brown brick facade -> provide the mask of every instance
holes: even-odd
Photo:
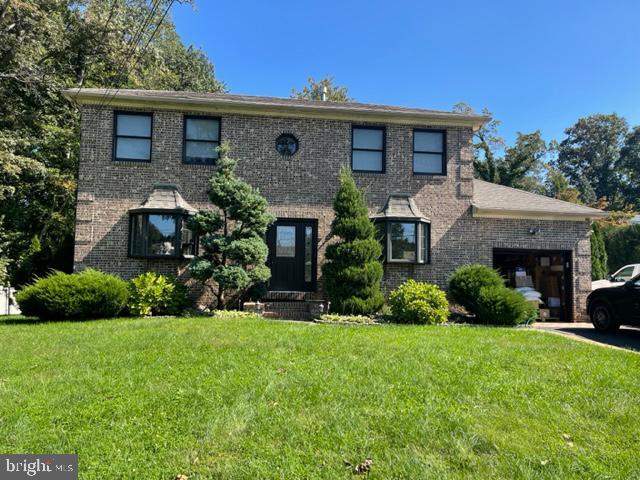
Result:
[[[400,192],[412,195],[418,207],[431,221],[431,265],[385,265],[384,287],[389,289],[409,277],[444,285],[449,274],[458,266],[474,261],[491,265],[493,248],[561,249],[572,251],[574,305],[575,319],[580,319],[584,309],[584,299],[590,288],[590,249],[588,237],[589,222],[473,218],[471,214],[471,201],[473,193],[472,130],[466,127],[447,128],[447,176],[418,176],[412,174],[412,128],[430,128],[425,124],[407,125],[386,125],[386,173],[353,173],[358,185],[364,190],[372,213],[383,206],[389,194]],[[78,192],[75,263],[77,269],[93,267],[129,278],[147,270],[173,274],[184,273],[185,261],[132,259],[127,257],[128,209],[139,206],[147,197],[155,183],[168,182],[176,184],[183,197],[195,208],[210,208],[206,192],[208,179],[214,170],[212,166],[182,164],[183,115],[199,113],[156,110],[153,115],[152,158],[150,163],[116,162],[112,160],[113,108],[82,106],[82,134]],[[349,165],[351,156],[351,122],[308,118],[286,118],[221,113],[221,140],[230,142],[232,156],[239,160],[238,173],[266,196],[273,213],[279,217],[318,219],[318,264],[322,264],[332,213],[332,202],[337,191],[340,165]],[[285,132],[294,134],[299,139],[300,149],[293,157],[282,157],[275,149],[275,137]],[[540,228],[540,234],[530,235],[530,228]]]

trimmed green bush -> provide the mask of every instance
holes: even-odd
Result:
[[[123,310],[127,303],[129,292],[125,281],[116,276],[89,269],[79,273],[69,274],[56,271],[46,277],[39,279],[32,284],[24,288],[16,295],[16,299],[24,315],[38,317],[44,319],[67,319],[71,320],[115,317]]]
[[[146,272],[136,277],[130,281],[129,286],[130,295],[129,299],[128,308],[130,314],[136,316],[165,315],[176,315],[181,313],[185,310],[189,303],[188,295],[186,287],[181,283],[174,279],[154,272]]]
[[[389,297],[389,303],[394,321],[401,323],[438,324],[445,322],[448,317],[448,304],[445,293],[436,285],[420,282],[410,279],[397,288],[392,291]]]
[[[214,312],[213,318],[223,320],[238,320],[250,318],[256,318],[258,317],[255,313],[235,310],[218,310]]]
[[[340,178],[341,186],[333,203],[335,216],[331,226],[331,236],[340,240],[327,246],[325,255],[326,261],[322,267],[324,285],[331,303],[332,310],[339,314],[369,315],[378,311],[384,303],[384,297],[381,290],[381,281],[383,274],[383,268],[380,259],[382,253],[381,246],[376,237],[375,227],[369,218],[369,213],[363,193],[357,187],[349,169],[342,168]]]
[[[496,270],[486,266],[477,264],[469,264],[461,267],[455,270],[448,280],[448,287],[450,298],[456,303],[463,306],[470,313],[478,315],[478,300],[481,289],[485,287],[500,287],[504,286],[504,280]]]
[[[517,325],[533,321],[537,315],[537,307],[533,304],[525,299],[523,295],[516,291],[503,286],[493,286],[491,287],[483,287],[480,291],[478,302],[478,317],[481,322],[486,324],[505,325]]]
[[[372,317],[363,315],[351,315],[329,314],[324,314],[320,316],[319,322],[322,323],[349,324],[359,324],[366,325],[375,323],[375,321]]]

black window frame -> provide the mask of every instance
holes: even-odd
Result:
[[[436,129],[414,128],[412,136],[412,165],[413,175],[426,176],[447,176],[447,131],[444,129]],[[416,172],[415,165],[415,153],[422,154],[436,154],[442,156],[442,169],[440,173],[424,172]],[[415,141],[416,133],[442,133],[442,152],[416,150]]]
[[[352,125],[351,134],[351,168],[352,172],[375,173],[384,174],[386,171],[386,126],[357,125]],[[357,148],[354,147],[354,129],[371,130],[382,131],[382,150],[375,149]],[[376,170],[354,169],[353,159],[354,155],[353,156],[354,151],[359,151],[380,152],[382,155],[381,170]]]
[[[414,219],[400,218],[389,218],[375,222],[384,226],[378,231],[383,234],[382,242],[383,260],[385,263],[396,264],[413,264],[426,265],[431,264],[431,224],[426,221]],[[396,223],[414,224],[416,252],[415,250],[415,260],[392,259],[391,229],[391,224]],[[424,233],[424,239],[421,237]]]
[[[152,158],[153,144],[154,117],[153,112],[145,112],[121,110],[114,110],[113,115],[113,130],[112,153],[113,161],[139,162],[144,163],[150,163]],[[118,115],[143,116],[150,117],[150,133],[149,137],[132,135],[118,135],[117,124],[118,126]],[[131,158],[117,157],[117,144],[119,138],[149,139],[149,159],[135,159]]]
[[[193,254],[182,255],[182,231],[187,219],[190,215],[183,212],[172,210],[165,210],[149,209],[147,210],[140,210],[129,213],[129,220],[128,237],[127,254],[129,258],[150,259],[189,259],[194,257],[198,254],[199,246],[199,238],[193,233]],[[148,228],[150,215],[163,215],[176,217],[176,225],[174,251],[177,253],[171,255],[156,255],[148,253]],[[133,252],[134,217],[141,216],[143,224],[143,254]]]
[[[217,143],[215,141],[207,140],[187,139],[187,122],[189,119],[206,120],[214,120],[218,122],[218,134],[217,147],[221,146],[221,136],[222,118],[215,116],[187,115],[183,115],[183,125],[182,148],[182,163],[188,165],[201,165],[208,166],[215,165],[219,157],[212,159],[212,162],[193,162],[187,161],[186,148],[187,142]]]

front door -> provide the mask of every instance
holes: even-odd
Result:
[[[271,270],[271,278],[269,284],[269,291],[315,291],[316,285],[317,229],[317,220],[280,219],[269,228],[267,235],[267,242],[269,249],[269,255],[268,264]]]

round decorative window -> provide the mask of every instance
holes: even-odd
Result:
[[[299,147],[299,143],[297,139],[294,135],[288,133],[284,133],[276,139],[276,149],[281,155],[286,156],[292,156],[297,152]]]

